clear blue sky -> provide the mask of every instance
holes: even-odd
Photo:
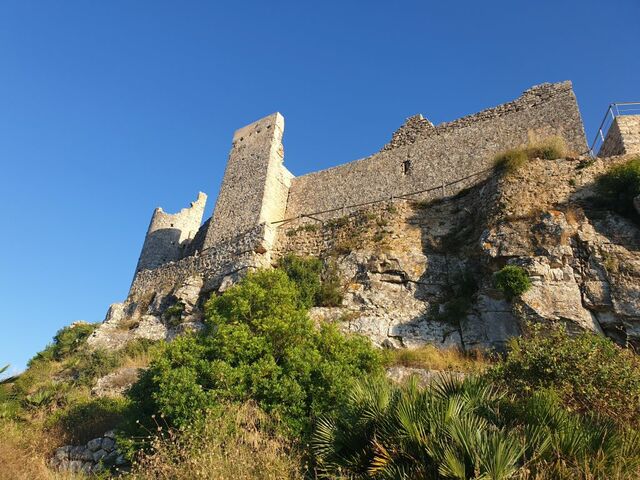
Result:
[[[172,213],[188,204],[200,189],[210,195],[207,216],[212,210],[234,129],[276,110],[286,117],[285,163],[297,175],[365,156],[378,150],[407,116],[420,112],[437,124],[512,99],[534,83],[572,79],[590,140],[609,102],[640,100],[640,27],[640,1],[630,0],[437,2],[417,1],[246,1],[240,2],[137,0],[86,1],[4,0],[0,3],[0,212],[3,226],[0,238],[0,364],[9,363],[17,370],[50,340],[56,330],[76,320],[101,321],[110,303],[124,300],[152,211],[157,205]]]

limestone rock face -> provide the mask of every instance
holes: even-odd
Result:
[[[436,201],[420,198],[382,202],[328,221],[303,218],[279,226],[269,258],[275,263],[284,254],[320,257],[335,269],[346,294],[340,307],[312,309],[311,314],[316,321],[337,321],[344,331],[367,335],[377,347],[411,348],[426,344],[467,349],[505,349],[510,338],[522,334],[529,322],[563,323],[571,331],[587,330],[605,334],[622,345],[640,346],[640,228],[632,221],[606,210],[593,201],[595,179],[614,164],[627,160],[624,156],[610,159],[571,158],[554,160],[532,160],[517,172],[507,175],[496,175],[454,196]],[[204,302],[213,292],[222,292],[239,280],[246,269],[220,274],[214,288],[206,275],[183,275],[149,291],[138,287],[123,304],[112,305],[104,322],[88,341],[94,348],[118,348],[133,338],[171,339],[185,331],[202,328]],[[494,287],[493,274],[508,264],[522,267],[532,280],[532,288],[518,298],[508,300]]]
[[[607,335],[622,345],[640,346],[640,228],[630,220],[605,210],[592,200],[594,179],[613,164],[625,158],[590,160],[585,159],[534,160],[513,175],[493,178],[455,197],[431,203],[395,202],[392,213],[383,205],[349,215],[340,227],[290,228],[288,235],[281,235],[280,252],[334,258],[347,292],[341,307],[336,309],[314,309],[312,314],[317,320],[338,319],[345,330],[365,334],[377,345],[394,348],[419,346],[426,343],[470,349],[504,349],[509,338],[522,334],[528,321],[562,323],[571,331],[589,330]],[[493,287],[493,273],[507,264],[518,265],[528,272],[533,286],[520,297],[509,301]],[[474,286],[470,289],[464,286],[469,276]]]
[[[100,397],[108,396],[111,397],[121,396],[139,377],[141,369],[134,367],[123,367],[97,380],[96,384],[91,391],[92,395]]]
[[[89,345],[94,348],[119,349],[133,339],[140,338],[151,340],[169,340],[188,330],[196,330],[202,328],[202,320],[203,280],[201,276],[190,276],[180,284],[168,287],[165,291],[152,291],[128,298],[126,302],[111,305],[104,321],[88,339]],[[176,305],[181,305],[180,313],[169,316],[165,314],[169,308]]]

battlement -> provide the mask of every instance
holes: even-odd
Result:
[[[564,138],[570,150],[580,154],[588,150],[582,122],[576,99],[569,82],[536,86],[526,91],[517,100],[436,126],[421,116],[413,116],[393,134],[391,142],[384,146],[381,151],[369,157],[328,169],[294,178],[291,184],[285,218],[320,212],[349,212],[350,206],[405,196],[413,193],[432,189],[431,193],[423,195],[424,199],[454,194],[490,175],[494,156],[501,151],[527,144],[529,140],[557,135]]]

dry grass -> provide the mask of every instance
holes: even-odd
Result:
[[[431,345],[427,345],[413,349],[407,349],[389,350],[385,353],[387,366],[401,366],[415,368],[421,368],[429,370],[452,371],[469,373],[476,372],[482,372],[491,364],[491,360],[480,351],[464,352],[457,348],[451,348],[441,349]]]
[[[154,353],[150,351],[147,351],[136,354],[132,356],[128,356],[124,359],[120,368],[147,368],[151,362],[154,358]]]
[[[525,165],[531,159],[538,158],[548,160],[552,160],[564,157],[567,153],[566,143],[562,137],[557,136],[554,136],[535,141],[530,140],[527,146],[515,149],[508,150],[499,154],[494,157],[494,167],[508,174],[516,171]]]
[[[125,478],[133,480],[171,479],[176,480],[221,480],[225,479],[244,480],[254,479],[259,480],[303,479],[300,459],[290,444],[271,430],[267,416],[251,403],[240,406],[228,406],[222,414],[211,415],[201,427],[188,429],[179,432],[171,431],[153,444],[153,453],[143,457],[134,463],[132,473]]]
[[[48,468],[47,460],[53,450],[57,445],[52,434],[47,434],[35,427],[11,421],[0,421],[0,436],[1,440],[0,449],[0,479],[13,480],[79,480],[88,477],[66,473],[58,473]]]

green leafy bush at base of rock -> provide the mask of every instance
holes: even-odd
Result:
[[[563,327],[538,324],[529,326],[527,336],[515,338],[510,342],[507,358],[489,370],[488,378],[504,387],[517,396],[525,397],[540,389],[552,389],[570,410],[597,415],[623,425],[632,424],[640,428],[640,359],[631,351],[617,346],[610,339],[591,332],[585,332],[571,337]]]
[[[251,272],[238,284],[217,297],[212,297],[206,304],[207,329],[204,333],[181,336],[170,343],[131,390],[130,395],[137,408],[131,415],[131,421],[149,422],[151,415],[162,414],[168,424],[178,427],[188,425],[204,411],[221,402],[242,402],[253,399],[266,412],[279,418],[292,434],[299,435],[310,431],[313,419],[334,409],[344,398],[352,379],[381,371],[381,356],[364,337],[342,335],[333,324],[324,324],[317,329],[309,318],[299,288],[282,270]]]

